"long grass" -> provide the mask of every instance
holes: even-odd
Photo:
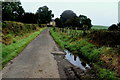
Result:
[[[108,48],[103,46],[104,47],[98,47],[93,44],[88,42],[87,39],[79,38],[73,35],[63,33],[59,31],[55,31],[52,27],[50,31],[51,33],[51,34],[60,47],[64,49],[67,49],[73,53],[78,54],[76,55],[81,55],[81,54],[91,62],[91,63],[102,64],[100,60],[99,59],[101,58],[99,58],[101,54],[105,53],[103,52],[107,53],[104,51],[109,49]],[[96,73],[98,76],[100,80],[104,79],[105,80],[110,80],[112,79],[117,80],[117,77],[114,75],[116,75],[115,73],[110,71],[110,70],[102,68],[102,67],[97,66],[96,69],[98,72],[99,73]]]
[[[97,70],[97,74],[96,74],[100,79],[101,80],[120,80],[120,78],[116,77],[116,73],[113,72],[113,71],[103,68],[102,68],[98,65],[94,64],[94,68]]]
[[[100,55],[101,48],[98,48],[94,45],[88,42],[87,40],[81,39],[76,40],[77,38],[75,35],[74,37],[72,36],[66,35],[62,33],[58,32],[54,32],[52,28],[50,31],[51,31],[51,34],[60,47],[64,49],[65,48],[70,50],[68,51],[70,51],[79,55],[80,54],[82,54],[83,55],[91,61],[94,62],[98,60]]]

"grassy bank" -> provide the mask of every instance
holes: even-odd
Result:
[[[94,45],[90,43],[86,40],[82,38],[79,38],[74,35],[75,36],[71,35],[66,35],[68,34],[57,32],[59,31],[55,32],[52,28],[50,31],[51,31],[51,35],[52,35],[54,39],[61,47],[62,48],[64,49],[65,48],[72,52],[73,53],[77,54],[81,54],[88,59],[90,60],[88,61],[94,62],[98,61],[98,57],[99,57],[102,50],[102,48],[98,48]]]
[[[116,73],[113,71],[109,70],[105,68],[100,67],[99,65],[94,64],[94,68],[96,68],[93,70],[96,70],[96,74],[100,79],[101,80],[120,80],[120,78],[116,77]]]
[[[89,42],[88,43],[88,39],[83,37],[82,35],[74,35],[66,33],[64,31],[62,32],[58,30],[60,29],[56,30],[52,28],[50,31],[52,36],[53,36],[54,40],[59,44],[57,45],[61,45],[59,46],[64,49],[68,49],[70,51],[75,54],[82,55],[91,63],[93,64],[94,63],[98,66],[94,66],[94,69],[98,71],[96,72],[98,77],[101,79],[110,80],[117,80],[116,74],[117,76],[116,72],[115,72],[110,69],[104,68],[106,67],[101,67],[101,64],[103,64],[103,62],[100,57],[102,56],[100,55],[107,54],[111,54],[109,53],[115,51],[112,48],[108,47],[98,47],[95,45]]]
[[[2,63],[1,61],[3,68],[5,65],[6,64],[20,53],[32,40],[42,32],[45,28],[41,28],[36,25],[38,24],[25,24],[17,22],[7,21],[5,23],[4,21],[3,34],[2,33],[3,41],[2,39],[3,43],[1,43],[2,51],[1,50],[2,54],[1,52],[0,55],[2,55]]]
[[[10,45],[10,44],[14,43],[16,38],[20,39],[22,37],[26,36],[28,33],[28,36],[30,32],[31,33],[39,30],[40,26],[39,28],[37,24],[25,24],[20,22],[8,21],[4,21],[2,24],[2,43],[6,45]]]

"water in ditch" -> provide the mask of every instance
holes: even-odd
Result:
[[[89,64],[86,63],[81,60],[78,56],[74,55],[70,52],[68,50],[64,50],[65,54],[66,52],[65,59],[66,59],[72,64],[77,67],[78,67],[83,70],[86,71],[87,69],[91,69],[89,65]]]

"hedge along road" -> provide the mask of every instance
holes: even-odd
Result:
[[[7,65],[2,71],[3,74],[2,75],[3,78],[59,78],[59,73],[57,64],[56,60],[55,60],[53,55],[50,53],[52,52],[55,45],[56,45],[54,41],[50,35],[49,32],[49,28],[47,28],[26,47],[14,60],[13,58],[12,64]]]

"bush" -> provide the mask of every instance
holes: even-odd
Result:
[[[19,36],[21,37],[22,36],[26,34],[27,33],[29,33],[39,30],[39,28],[37,24],[25,24],[18,22],[8,21],[4,21],[2,24],[2,33],[3,31],[2,35],[2,39],[3,37],[2,42],[7,45],[8,45],[12,43],[13,43],[17,42],[12,38]]]
[[[90,37],[89,35],[90,41],[92,41],[92,43],[96,43],[94,44],[102,46],[104,45],[112,47],[114,47],[118,45],[120,45],[120,37],[119,39],[120,35],[120,32],[118,31],[108,31],[94,30],[96,31],[91,31],[90,35],[89,33]]]
[[[8,45],[12,43],[13,35],[9,34],[2,37],[3,40],[2,43]]]
[[[25,24],[18,22],[8,21],[4,21],[2,25],[3,27],[2,28],[3,34],[6,34],[4,35],[12,33],[13,34],[18,35],[22,35],[22,34],[26,33],[37,30],[38,29],[38,25],[36,24]]]
[[[113,31],[117,31],[118,30],[118,26],[115,24],[111,25],[108,29],[108,30]]]

